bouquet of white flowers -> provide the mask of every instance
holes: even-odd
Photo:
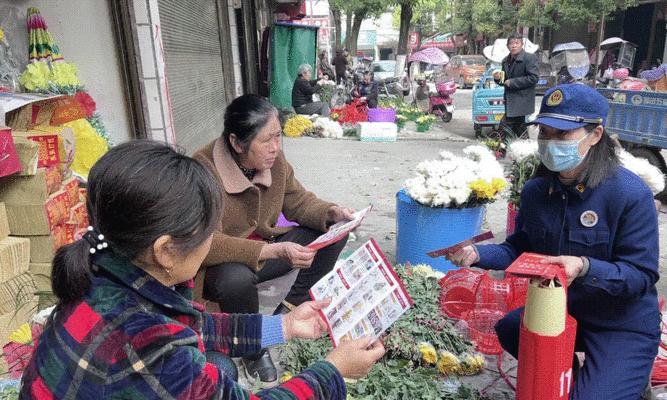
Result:
[[[320,117],[315,120],[314,125],[316,127],[321,127],[323,136],[329,138],[334,138],[338,139],[343,137],[343,130],[340,124],[326,117]]]
[[[502,167],[490,150],[483,146],[476,145],[467,147],[463,150],[464,156],[457,156],[447,151],[440,151],[440,159],[424,161],[417,165],[417,176],[406,181],[405,186],[406,191],[411,198],[423,205],[434,207],[444,207],[455,208],[474,207],[495,201],[498,193],[507,186]]]

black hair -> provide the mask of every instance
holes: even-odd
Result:
[[[247,94],[236,98],[226,108],[224,119],[224,129],[222,137],[230,152],[236,158],[238,156],[231,145],[230,134],[235,134],[237,140],[244,151],[248,151],[251,143],[260,131],[268,122],[273,117],[278,117],[278,110],[266,99],[257,95],[251,94]]]
[[[508,46],[509,44],[512,40],[521,40],[523,44],[523,39],[524,39],[523,35],[517,32],[514,32],[507,36],[507,42]]]
[[[200,163],[162,143],[148,140],[135,140],[116,146],[99,159],[90,171],[88,185],[87,208],[91,225],[105,237],[111,251],[121,254],[133,260],[145,253],[160,236],[171,235],[178,251],[187,254],[207,239],[221,218],[222,208],[221,190],[214,176]],[[79,300],[91,289],[91,261],[97,256],[90,254],[91,245],[85,238],[58,249],[53,261],[52,288],[60,304],[70,304]]]
[[[595,188],[607,179],[611,175],[612,175],[620,164],[614,141],[604,130],[597,144],[590,148],[584,160],[585,166],[577,178],[577,183],[581,183],[590,188]],[[541,162],[535,173],[535,176],[547,176],[558,173],[549,170]],[[584,127],[589,134],[595,130],[598,124],[589,124]]]

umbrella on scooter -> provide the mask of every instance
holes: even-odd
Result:
[[[443,65],[449,63],[449,57],[441,50],[435,47],[431,47],[419,51],[410,55],[408,61],[412,62],[417,61],[435,65]]]

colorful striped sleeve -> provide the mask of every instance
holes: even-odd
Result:
[[[205,349],[222,352],[232,357],[237,357],[247,354],[257,353],[261,350],[262,338],[262,316],[259,314],[235,314],[213,313],[204,312],[202,314],[202,326],[201,333]]]

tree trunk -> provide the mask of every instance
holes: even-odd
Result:
[[[345,48],[350,49],[352,41],[351,40],[352,23],[353,17],[353,13],[349,12],[346,12],[346,33]]]
[[[403,3],[401,6],[400,23],[399,32],[399,36],[397,54],[408,54],[408,47],[409,31],[411,22],[413,15],[412,3]]]
[[[360,13],[354,13],[353,23],[351,28],[351,32],[349,36],[350,40],[349,48],[351,56],[355,57],[357,53],[357,43],[361,25],[365,16],[365,12],[364,14]]]
[[[334,51],[341,49],[342,26],[341,21],[341,15],[340,10],[336,9],[332,9],[331,12],[333,17],[335,33],[334,44]]]

